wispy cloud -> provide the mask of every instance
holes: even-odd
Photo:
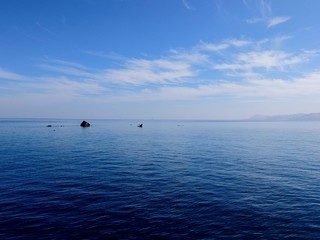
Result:
[[[188,0],[182,0],[183,5],[186,9],[191,10],[195,10],[195,8],[189,4]]]
[[[286,22],[290,20],[292,18],[289,16],[275,16],[277,17],[263,18],[255,18],[247,19],[246,22],[250,24],[253,24],[261,22],[265,23],[267,28],[271,28],[278,25]]]
[[[44,62],[42,63],[47,64],[45,63],[50,64],[63,66],[76,68],[81,69],[87,69],[89,68],[81,64],[73,62],[63,60],[59,59],[51,59],[45,58],[47,59],[42,59],[41,62]]]
[[[40,65],[39,63],[39,67],[48,71],[49,71],[66,75],[73,76],[88,78],[94,78],[95,76],[96,75],[87,69],[86,70],[82,69],[79,69],[78,67],[66,65],[45,63],[41,63]]]
[[[203,43],[198,46],[198,47],[200,51],[201,51],[218,52],[222,50],[224,50],[230,47],[230,45],[226,43],[215,44],[209,43]]]
[[[286,71],[305,63],[320,55],[319,52],[314,50],[290,52],[278,49],[273,50],[274,42],[287,40],[291,36],[278,36],[273,39],[252,40],[243,38],[239,39],[226,39],[219,42],[207,43],[202,42],[188,49],[172,49],[162,56],[157,58],[127,58],[117,59],[118,67],[95,69],[78,63],[54,59],[45,59],[38,65],[42,71],[39,76],[26,76],[5,70],[0,69],[0,80],[10,80],[10,84],[15,84],[20,91],[39,93],[43,92],[52,95],[76,97],[85,97],[90,96],[107,101],[129,101],[187,99],[205,98],[223,95],[233,97],[260,97],[315,93],[316,90],[320,90],[320,73],[317,71],[301,73],[299,77]],[[5,84],[6,90],[10,95],[10,88]],[[22,82],[28,80],[28,87]],[[276,79],[273,76],[283,76]]]
[[[138,93],[128,93],[125,97],[127,101],[157,101],[186,100],[222,96],[228,96],[231,98],[239,97],[244,98],[260,97],[267,98],[274,97],[281,98],[303,96],[318,95],[320,88],[320,72],[312,72],[302,77],[290,79],[267,79],[249,80],[241,83],[235,82],[221,81],[215,84],[211,84],[199,85],[195,87],[180,86],[176,87],[168,86],[157,89],[144,90]],[[115,101],[123,100],[123,96],[120,98],[116,96],[112,99]]]
[[[260,0],[258,1],[259,3],[259,8],[261,16],[264,18],[268,16],[272,13],[272,9],[270,1],[264,0]]]
[[[19,81],[28,80],[29,78],[23,75],[8,71],[0,68],[0,81],[1,79],[4,80],[13,80],[17,81],[17,80]]]
[[[44,88],[47,88],[47,92],[54,94],[58,92],[72,96],[77,96],[98,95],[106,92],[106,88],[95,82],[89,81],[80,82],[65,77],[55,78],[46,77],[41,79],[43,83],[42,84]]]
[[[310,53],[293,54],[287,53],[283,51],[276,51],[268,50],[264,51],[255,51],[237,54],[234,59],[231,63],[215,64],[214,69],[225,70],[247,70],[257,68],[263,68],[267,70],[276,69],[282,69],[286,67],[291,67],[296,64],[306,61],[310,57]]]
[[[268,29],[276,26],[280,24],[284,23],[288,21],[293,17],[289,16],[273,16],[272,11],[271,3],[265,0],[261,0],[259,1],[258,2],[258,11],[260,16],[258,17],[254,17],[246,20],[247,23],[252,24],[260,23],[261,22],[265,24]],[[247,7],[249,7],[249,5],[247,1],[243,1],[244,5]]]
[[[293,38],[292,36],[286,35],[280,35],[275,37],[270,40],[271,48],[274,49],[280,49],[284,45],[286,41]]]
[[[250,44],[252,44],[252,42],[247,40],[239,39],[230,39],[226,41],[228,43],[232,45],[233,46],[238,47],[242,47],[246,46]]]
[[[183,80],[183,79],[195,76],[190,64],[187,62],[164,59],[153,60],[139,59],[134,59],[127,62],[125,67],[117,69],[109,69],[103,72],[103,74],[99,77],[113,83],[118,84],[128,84],[139,85],[148,83],[157,84],[165,84],[172,83]]]
[[[220,52],[227,49],[231,47],[235,47],[238,48],[246,46],[252,44],[252,42],[248,40],[238,39],[227,39],[219,43],[210,43],[202,42],[198,45],[195,47],[197,51],[212,52]]]
[[[121,85],[125,84],[137,86],[147,84],[171,84],[183,81],[196,75],[196,70],[193,69],[193,66],[201,63],[207,61],[207,56],[199,52],[191,51],[171,50],[169,55],[161,58],[155,59],[140,58],[132,59],[127,58],[117,59],[118,61],[122,60],[122,63],[116,68],[111,68],[96,70],[87,68],[79,64],[56,60],[48,61],[38,65],[43,69],[68,76],[80,81],[88,80],[105,84],[117,84]]]
[[[270,28],[275,26],[286,22],[292,18],[288,16],[277,16],[279,17],[274,17],[267,20],[267,27]]]
[[[263,22],[266,20],[262,18],[258,18],[256,17],[254,18],[253,18],[245,20],[247,23],[251,24],[260,23],[258,22]]]

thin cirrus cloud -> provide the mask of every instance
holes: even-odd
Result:
[[[62,74],[67,76],[70,78],[86,80],[102,84],[129,85],[136,86],[148,84],[173,84],[195,76],[196,74],[196,70],[194,70],[194,65],[207,61],[207,56],[203,54],[195,52],[186,52],[175,50],[170,50],[170,55],[168,56],[156,59],[149,59],[141,58],[131,59],[123,58],[123,60],[120,67],[116,68],[100,69],[98,70],[90,69],[78,64],[66,62],[64,65],[62,61],[47,61],[39,65],[42,69],[56,73]]]
[[[1,69],[0,67],[0,79],[5,80],[13,80],[15,81],[28,80],[28,77],[27,77],[23,75],[8,71],[4,69]]]
[[[228,39],[226,40],[225,40],[220,43],[212,43],[200,42],[202,43],[198,45],[193,49],[196,49],[196,51],[203,52],[219,52],[227,49],[231,47],[235,47],[238,48],[246,46],[252,44],[252,42],[247,40],[239,39]]]
[[[184,7],[188,10],[194,10],[196,9],[192,6],[190,4],[187,0],[182,0],[182,3]]]
[[[83,80],[85,81],[76,81],[73,79],[68,77],[62,76],[60,77],[38,77],[37,82],[41,81],[42,84],[40,86],[44,92],[48,93],[53,95],[57,93],[74,97],[79,97],[84,96],[101,94],[106,92],[105,88],[99,84],[93,81]],[[39,87],[35,81],[33,84],[37,85]]]
[[[284,98],[288,97],[317,96],[320,90],[320,72],[313,72],[300,77],[294,78],[289,81],[286,79],[266,79],[250,80],[241,83],[222,81],[215,84],[209,84],[199,85],[195,87],[177,86],[179,87],[166,86],[156,90],[145,90],[138,93],[134,92],[129,93],[125,96],[114,96],[109,100],[114,101],[126,101],[157,101],[188,100],[192,100],[202,98],[213,98],[217,96],[229,96],[233,98]]]
[[[250,24],[260,23],[261,22],[265,23],[267,28],[271,28],[284,23],[290,20],[292,18],[289,16],[275,16],[277,17],[265,18],[255,18],[247,19],[246,22]]]
[[[263,51],[254,51],[242,53],[235,55],[231,63],[227,63],[219,64],[214,65],[213,68],[219,70],[246,70],[258,68],[263,68],[268,70],[275,69],[282,69],[286,67],[292,67],[293,65],[301,63],[307,61],[311,57],[317,53],[315,52],[304,52],[297,54],[289,53],[282,51],[267,50]]]
[[[108,101],[132,101],[185,99],[206,98],[222,95],[230,97],[254,97],[281,96],[299,94],[312,94],[320,89],[320,73],[316,71],[309,73],[301,73],[299,78],[293,75],[277,79],[272,78],[270,74],[281,72],[312,60],[318,56],[319,52],[311,50],[307,51],[289,52],[281,50],[270,50],[270,46],[274,43],[273,39],[254,40],[248,39],[228,39],[215,43],[206,43],[202,42],[188,49],[172,49],[164,56],[152,59],[144,58],[123,58],[118,68],[93,69],[83,64],[53,59],[45,59],[38,65],[42,70],[41,76],[26,76],[5,70],[0,69],[0,80],[10,80],[12,88],[18,88],[22,91],[34,92],[38,93],[42,91],[52,95],[56,94],[74,97],[84,97],[91,96]],[[291,38],[278,36],[282,42]],[[28,88],[24,82],[28,78]],[[10,95],[10,91],[6,85],[6,90]]]
[[[275,26],[286,22],[290,20],[292,18],[289,16],[277,16],[279,17],[274,17],[267,20],[267,28],[270,28]]]
[[[177,61],[173,60],[171,61],[163,59],[151,60],[139,59],[135,59],[127,62],[125,68],[115,69],[109,69],[104,71],[99,77],[101,79],[106,79],[107,81],[119,84],[126,84],[139,85],[149,83],[163,84],[176,82],[182,79],[192,77],[194,76],[194,72],[192,71],[190,63],[187,61]]]
[[[283,23],[284,23],[290,20],[292,18],[289,16],[272,16],[272,10],[271,3],[267,1],[263,0],[260,0],[258,3],[258,7],[257,9],[259,13],[260,16],[249,19],[246,20],[246,22],[250,24],[254,24],[262,22],[265,24],[267,28],[271,28]],[[250,9],[250,5],[244,0],[243,2],[246,7]]]

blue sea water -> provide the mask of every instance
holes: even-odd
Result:
[[[320,122],[221,122],[199,121],[144,121],[144,128],[136,128],[140,121],[91,120],[91,128],[80,128],[80,120],[1,119],[0,124],[0,239],[320,239]],[[54,125],[50,129],[47,124]]]

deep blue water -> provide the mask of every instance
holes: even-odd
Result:
[[[145,121],[142,129],[136,127],[141,121],[113,121],[91,120],[91,128],[80,128],[80,120],[4,120],[0,121],[0,239],[232,239],[320,239],[320,122],[239,122]],[[49,129],[46,124],[53,124]]]

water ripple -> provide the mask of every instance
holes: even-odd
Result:
[[[218,123],[187,122],[182,129],[173,122],[149,122],[144,129],[134,128],[125,122],[96,122],[92,129],[81,129],[68,122],[64,122],[65,128],[54,131],[38,126],[39,122],[16,123],[0,132],[0,149],[2,170],[0,177],[0,239],[231,239],[320,239],[320,183],[319,179],[320,159],[319,143],[320,129],[316,122],[314,128],[308,124],[292,123],[285,125],[278,123]]]

